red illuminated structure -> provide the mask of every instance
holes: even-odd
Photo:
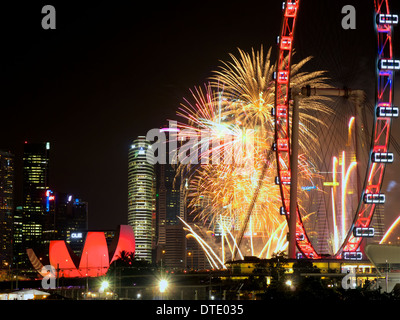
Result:
[[[73,278],[82,277],[98,277],[106,274],[111,263],[117,259],[122,251],[133,253],[135,252],[135,239],[132,227],[127,225],[120,225],[116,232],[113,240],[108,248],[104,232],[96,231],[87,233],[83,248],[79,258],[64,240],[54,240],[50,241],[49,250],[49,260],[51,265],[57,273],[57,277]],[[43,275],[42,272],[43,264],[37,258],[33,250],[29,248],[27,251],[29,259],[36,270]]]
[[[393,25],[398,24],[398,16],[390,13],[389,4],[389,0],[374,0],[375,8],[376,26],[378,45],[378,51],[376,71],[377,76],[376,89],[376,95],[374,121],[374,129],[372,135],[371,147],[370,154],[388,155],[389,141],[392,119],[398,116],[398,107],[393,106],[394,91],[393,86],[394,73],[397,69],[396,66],[399,61],[393,59],[392,31]],[[381,161],[375,157],[371,157],[367,170],[367,178],[365,182],[359,205],[353,222],[353,226],[337,256],[341,257],[345,254],[352,256],[359,249],[363,236],[359,236],[358,230],[369,228],[376,205],[384,203],[385,199],[385,195],[380,193],[387,161]],[[393,64],[386,64],[390,60]]]
[[[386,164],[393,162],[393,153],[388,152],[390,132],[392,119],[399,116],[399,108],[393,105],[393,84],[394,72],[400,69],[400,60],[393,59],[392,30],[393,26],[399,23],[398,15],[392,14],[389,9],[389,0],[374,0],[376,23],[376,28],[378,40],[378,50],[376,70],[377,79],[374,124],[371,140],[370,159],[367,167],[366,178],[352,225],[340,249],[332,258],[358,260],[362,259],[360,248],[363,238],[371,236],[374,232],[370,226],[376,205],[385,203],[385,195],[380,193]],[[275,150],[278,175],[276,181],[280,188],[282,202],[281,213],[285,215],[289,223],[290,192],[292,171],[291,166],[291,146],[289,110],[290,92],[290,80],[291,60],[295,27],[299,8],[300,0],[284,2],[283,11],[283,19],[278,48],[278,58],[275,75],[275,104],[274,108],[275,124]],[[322,258],[315,250],[306,233],[297,204],[296,214],[295,237],[296,247],[303,257],[311,259]]]
[[[289,117],[290,83],[290,77],[291,59],[295,28],[300,2],[301,1],[297,0],[284,3],[283,12],[283,19],[278,50],[278,62],[276,67],[275,80],[276,87],[275,88],[275,140],[277,143],[276,154],[278,171],[278,175],[276,181],[280,187],[282,203],[281,213],[286,213],[287,220],[289,220],[290,191],[291,185],[290,140]],[[307,236],[298,208],[297,207],[296,240],[297,247],[304,256],[308,258],[317,258],[319,257]]]

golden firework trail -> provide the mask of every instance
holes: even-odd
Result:
[[[393,232],[393,231],[400,223],[400,216],[397,217],[397,218],[388,229],[384,235],[379,243],[380,244],[381,244],[385,243],[388,238]]]

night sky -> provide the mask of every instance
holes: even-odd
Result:
[[[10,151],[16,155],[16,196],[18,205],[21,199],[21,155],[24,141],[51,141],[50,188],[55,191],[71,193],[89,202],[89,228],[94,229],[113,229],[119,224],[127,223],[127,162],[130,143],[139,135],[146,135],[148,130],[165,125],[168,119],[174,118],[178,107],[190,93],[189,89],[205,83],[207,79],[221,64],[220,60],[229,60],[229,53],[237,54],[237,48],[248,50],[275,46],[281,23],[281,1],[181,1],[147,2],[144,6],[132,1],[70,1],[50,2],[34,1],[2,4],[1,31],[1,105],[0,149]],[[374,66],[376,50],[376,38],[373,26],[373,1],[303,0],[295,43],[297,60],[313,55],[316,59],[307,67],[327,69],[335,85],[365,89],[373,102],[375,85]],[[349,3],[357,9],[357,29],[344,31],[341,27],[341,8]],[[56,30],[45,30],[41,28],[42,8],[46,3],[56,7]],[[389,198],[400,192],[400,178],[394,174],[397,170],[391,168],[392,173],[386,183],[393,181]],[[392,202],[386,221],[391,222],[398,214],[400,203]],[[399,1],[391,1],[393,10],[400,13]],[[396,128],[393,133],[400,140],[400,132]],[[399,48],[400,38],[394,47]],[[396,102],[400,101],[397,89]]]

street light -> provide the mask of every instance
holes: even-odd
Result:
[[[103,293],[105,290],[106,289],[109,287],[109,282],[105,280],[101,283],[101,286],[99,290],[100,293]]]
[[[164,279],[162,279],[159,284],[160,292],[163,293],[165,292],[168,285],[168,281]]]

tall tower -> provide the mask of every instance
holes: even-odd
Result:
[[[72,244],[83,243],[83,237],[77,236],[77,234],[85,234],[88,230],[88,203],[70,194],[64,193],[56,193],[55,198],[55,228],[57,235],[57,239],[65,240],[69,243],[74,242]]]
[[[155,246],[154,242],[155,238],[155,170],[154,165],[148,162],[146,157],[147,149],[151,148],[151,144],[143,136],[139,136],[131,145],[128,158],[128,224],[134,229],[136,247],[135,250],[135,255],[138,259],[142,259],[151,263],[152,261],[152,250]]]
[[[10,153],[0,151],[0,268],[4,268],[12,264],[12,248],[13,222],[14,200],[14,156]]]
[[[46,193],[49,189],[49,160],[50,142],[34,143],[29,143],[25,142],[23,153],[23,187],[22,212],[22,228],[23,250],[29,247],[36,247],[38,252],[45,248],[41,248],[43,243],[43,231],[47,229],[46,223],[47,219],[46,214],[49,214],[46,210]]]
[[[182,223],[179,218],[185,219],[186,207],[182,180],[182,176],[177,174],[177,171],[173,165],[169,164],[156,164],[157,188],[157,206],[156,206],[158,222],[157,235],[157,261],[164,260],[167,267],[178,268],[183,268],[187,265],[185,261],[186,257],[185,249],[186,247],[186,241],[185,234]]]

